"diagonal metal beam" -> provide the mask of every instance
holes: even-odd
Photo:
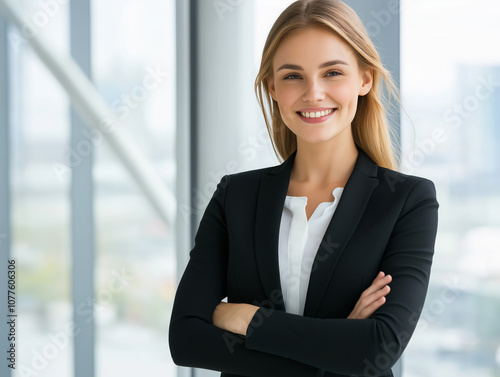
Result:
[[[70,56],[56,53],[50,46],[40,33],[26,38],[34,51],[58,81],[67,93],[76,109],[94,133],[95,138],[102,138],[106,140],[132,176],[159,215],[167,225],[175,227],[176,203],[175,197],[160,178],[129,133],[121,126],[118,118],[77,64]],[[14,2],[10,0],[0,0],[0,12],[21,31],[29,28],[22,16],[15,11]]]

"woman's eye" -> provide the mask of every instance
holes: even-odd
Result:
[[[287,79],[300,79],[300,76],[296,74],[290,74],[284,77],[285,81]]]
[[[326,74],[326,75],[330,77],[338,76],[342,74],[341,73],[337,71],[331,71]]]

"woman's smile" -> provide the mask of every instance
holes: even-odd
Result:
[[[298,111],[297,113],[302,120],[307,123],[321,123],[331,118],[335,112],[336,112],[337,108],[308,108]]]

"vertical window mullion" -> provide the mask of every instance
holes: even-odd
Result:
[[[95,373],[95,327],[94,320],[88,322],[87,316],[79,315],[79,307],[95,303],[94,296],[95,242],[94,229],[93,199],[94,194],[92,177],[93,155],[93,142],[82,133],[87,126],[72,107],[71,114],[71,136],[70,149],[83,156],[80,162],[74,166],[72,170],[70,195],[71,205],[72,285],[73,317],[76,330],[74,340],[74,377],[93,377]],[[70,2],[70,37],[71,55],[86,75],[91,79],[90,0],[80,0]]]
[[[185,215],[182,203],[192,203],[191,188],[196,177],[195,171],[192,165],[196,159],[194,143],[193,117],[190,115],[196,113],[191,110],[196,103],[195,86],[191,84],[196,82],[193,77],[195,48],[194,37],[196,29],[193,12],[196,7],[196,1],[176,0],[176,115],[176,158],[177,162],[176,187],[177,211],[176,218],[186,220],[177,222],[176,235],[177,283],[188,261],[186,250],[190,250],[192,244],[194,211]],[[177,367],[177,377],[189,377],[194,375],[194,369],[190,368]]]

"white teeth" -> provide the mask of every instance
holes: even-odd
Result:
[[[309,118],[318,118],[323,117],[332,113],[334,109],[330,109],[326,111],[310,112],[303,112],[299,113],[304,117]]]

